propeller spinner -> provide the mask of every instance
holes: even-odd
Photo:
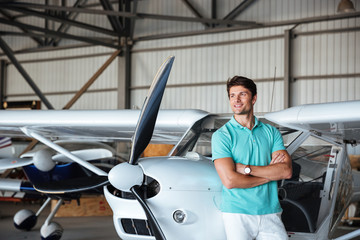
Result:
[[[144,194],[141,188],[144,178],[144,174],[142,168],[137,163],[140,156],[149,143],[152,137],[158,113],[163,95],[175,56],[171,56],[163,63],[156,75],[151,86],[142,108],[132,141],[132,145],[129,162],[120,164],[111,169],[108,176],[110,182],[114,187],[123,191],[132,192],[134,196],[140,204],[144,210],[154,235],[157,240],[164,240],[166,239],[156,219],[144,198]]]

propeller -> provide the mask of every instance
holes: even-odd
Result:
[[[143,208],[149,223],[151,229],[154,235],[157,240],[166,240],[165,236],[162,231],[156,219],[144,198],[144,194],[141,188],[144,180],[144,174],[142,168],[137,164],[140,156],[149,143],[152,137],[156,120],[165,88],[175,56],[170,56],[161,66],[156,75],[151,86],[142,108],[132,141],[132,147],[131,149],[129,163],[125,163],[119,164],[110,170],[108,177],[109,177],[109,181],[114,187],[123,191],[132,192],[132,193]]]

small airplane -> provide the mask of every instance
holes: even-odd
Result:
[[[211,160],[211,135],[228,120],[230,116],[214,115],[199,111],[196,120],[191,120],[185,133],[167,157],[140,158],[141,154],[154,136],[159,136],[159,132],[154,131],[154,127],[158,125],[157,119],[162,97],[174,58],[170,56],[160,68],[153,82],[140,114],[132,139],[129,161],[118,164],[108,172],[88,163],[50,140],[60,138],[79,139],[113,140],[119,131],[114,124],[122,120],[109,116],[97,123],[81,121],[94,117],[100,113],[88,111],[84,120],[81,113],[74,112],[68,113],[61,111],[52,116],[41,111],[42,117],[29,111],[29,117],[22,116],[21,121],[9,115],[0,116],[0,135],[5,131],[16,131],[36,139],[107,181],[103,188],[104,194],[112,210],[115,229],[121,239],[155,240],[176,239],[226,239],[220,210],[222,184]],[[294,173],[292,179],[279,182],[279,196],[283,210],[282,219],[291,239],[348,239],[360,235],[359,230],[335,238],[334,233],[348,205],[359,200],[360,195],[359,174],[351,170],[346,150],[359,143],[360,113],[353,109],[360,109],[360,101],[347,102],[307,105],[294,107],[281,111],[266,114],[264,121],[270,121],[278,126],[282,133],[289,153],[292,157]],[[56,185],[43,183],[39,190],[46,193],[61,194],[73,191],[75,185],[65,188],[61,180]],[[160,125],[164,127],[160,134],[165,137],[170,129],[165,129],[174,118],[174,114],[169,114]],[[60,122],[47,123],[51,120],[63,118]],[[21,122],[30,118],[34,120],[26,123]],[[182,124],[181,120],[176,120],[177,124]]]
[[[19,158],[13,157],[13,154],[2,155],[0,159],[0,170],[12,169],[22,167],[28,180],[18,179],[0,178],[0,191],[11,191],[17,193],[23,193],[40,198],[48,198],[36,213],[27,209],[20,210],[14,216],[14,226],[21,230],[31,230],[36,224],[39,216],[52,199],[58,200],[57,204],[40,229],[42,239],[60,239],[64,229],[57,223],[52,221],[56,213],[64,201],[79,200],[82,194],[103,194],[102,186],[109,183],[107,177],[96,175],[72,160],[64,154],[68,154],[90,163],[106,173],[116,164],[123,161],[124,156],[114,150],[115,141],[129,142],[133,134],[140,111],[136,110],[114,111],[96,111],[93,117],[86,116],[86,111],[34,111],[28,112],[11,110],[13,111],[0,111],[1,117],[9,123],[0,126],[0,132],[6,133],[10,136],[22,137],[24,134],[19,127],[27,126],[31,128],[52,129],[52,131],[62,131],[62,140],[53,141],[56,146],[63,149],[66,153],[58,153],[54,150],[46,146],[24,154]],[[154,136],[150,142],[154,143],[162,143],[175,144],[189,127],[206,113],[198,110],[164,110],[159,113],[158,124],[154,131]],[[84,116],[81,120],[81,126],[68,128],[62,124],[64,115],[72,115]],[[85,124],[91,129],[92,137],[85,140],[78,131],[84,129]],[[53,123],[42,123],[36,125],[33,121],[38,118],[53,119]],[[29,113],[30,116],[25,123],[23,116]],[[109,135],[104,135],[110,128],[113,132]],[[101,129],[95,130],[103,121]],[[108,124],[111,117],[114,123]],[[75,134],[77,140],[71,140]],[[5,142],[12,142],[7,137]],[[171,116],[172,121],[167,120]],[[19,118],[22,122],[19,126]]]

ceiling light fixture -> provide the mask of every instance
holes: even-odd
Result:
[[[354,12],[355,10],[354,6],[351,0],[341,0],[338,6],[337,11],[339,13],[341,13]]]

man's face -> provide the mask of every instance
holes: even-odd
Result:
[[[247,114],[253,109],[253,105],[254,105],[256,101],[257,96],[256,94],[253,98],[251,93],[249,90],[242,86],[234,86],[230,88],[229,93],[229,99],[231,108],[234,113],[234,114],[238,115]]]

